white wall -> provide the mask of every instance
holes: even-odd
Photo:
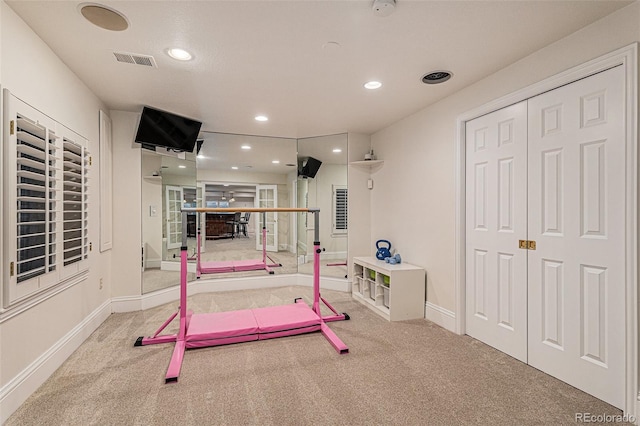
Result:
[[[429,302],[451,311],[455,311],[454,277],[455,195],[455,172],[456,120],[459,115],[474,108],[616,49],[640,40],[640,6],[637,2],[523,59],[479,82],[373,135],[372,146],[379,158],[386,162],[377,174],[371,200],[371,243],[380,238],[389,239],[407,262],[424,267],[427,272],[427,298]]]
[[[163,184],[162,177],[152,178],[154,172],[158,172],[161,169],[162,157],[156,154],[147,154],[143,151],[140,152],[143,158],[141,165],[141,174],[143,177],[141,183],[141,209],[142,243],[145,249],[145,256],[148,267],[159,267],[162,257],[163,213],[164,208],[163,197]],[[151,216],[150,212],[152,205],[155,209],[155,216]]]
[[[141,148],[133,142],[140,114],[120,111],[111,111],[114,173],[113,180],[114,195],[113,208],[113,264],[117,266],[113,270],[112,297],[140,296],[142,292],[141,250],[142,246],[141,203]]]
[[[22,312],[4,311],[0,313],[0,424],[4,421],[17,407],[66,357],[110,312],[111,271],[112,251],[99,252],[99,109],[107,110],[99,99],[92,93],[4,2],[0,2],[0,84],[24,101],[88,139],[93,164],[89,171],[90,186],[89,236],[94,248],[89,256],[89,273],[87,279]],[[95,318],[97,322],[79,330],[78,326],[91,320],[97,311],[103,312]],[[3,283],[8,278],[3,274]],[[68,344],[59,347],[62,341]]]

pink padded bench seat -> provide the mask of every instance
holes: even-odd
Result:
[[[235,272],[234,267],[234,261],[213,261],[211,262],[201,262],[200,269],[202,273],[218,273],[231,272]]]
[[[221,312],[193,315],[189,323],[185,339],[187,348],[194,348],[244,342],[254,340],[273,338],[282,336],[306,333],[320,330],[322,321],[318,315],[308,306],[304,303],[294,303],[294,304],[225,312]]]
[[[293,304],[252,309],[261,334],[299,329],[303,329],[316,326],[319,327],[322,322],[320,318],[309,306],[304,303],[295,303]]]
[[[189,324],[185,340],[190,341],[221,338],[231,337],[235,337],[243,335],[256,334],[259,332],[257,323],[251,309],[226,312],[219,312],[203,314],[194,314]]]

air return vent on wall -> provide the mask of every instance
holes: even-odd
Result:
[[[115,57],[118,62],[121,62],[157,68],[155,60],[152,56],[137,54],[128,53],[122,52],[113,52]]]

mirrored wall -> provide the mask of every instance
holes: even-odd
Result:
[[[320,228],[321,256],[320,275],[341,278],[347,278],[347,206],[348,200],[347,177],[347,133],[327,136],[298,139],[298,151],[299,171],[296,198],[299,206],[320,208]],[[312,215],[299,213],[297,224],[297,248],[300,273],[313,274],[313,252],[314,224]]]
[[[346,225],[347,183],[347,134],[303,139],[278,138],[202,132],[199,154],[187,154],[184,160],[142,149],[143,294],[179,284],[179,262],[182,233],[180,207],[320,207],[322,255],[321,275],[344,278],[346,274],[347,232]],[[195,280],[195,261],[199,255],[201,261],[222,265],[230,261],[264,260],[273,274],[312,273],[313,215],[271,212],[264,214],[203,213],[187,215],[187,236],[190,274],[189,281]],[[261,270],[226,272],[222,270],[202,277],[208,279],[266,275],[269,271]]]
[[[196,170],[195,155],[185,154],[184,159],[174,156],[162,155],[155,152],[142,149],[142,201],[142,266],[143,274],[142,284],[143,294],[180,284],[179,270],[180,250],[182,242],[181,214],[180,210],[182,206],[195,206],[197,198]],[[187,240],[190,255],[196,251],[196,215],[188,215]],[[195,279],[195,274],[189,273],[188,280]]]

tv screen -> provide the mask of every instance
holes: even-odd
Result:
[[[314,178],[320,167],[322,163],[321,161],[316,159],[312,157],[307,157],[300,159],[299,164],[298,175],[303,177],[310,178]]]
[[[202,123],[191,119],[145,106],[143,109],[135,140],[145,146],[159,146],[178,151],[192,152],[195,146],[196,142]]]

